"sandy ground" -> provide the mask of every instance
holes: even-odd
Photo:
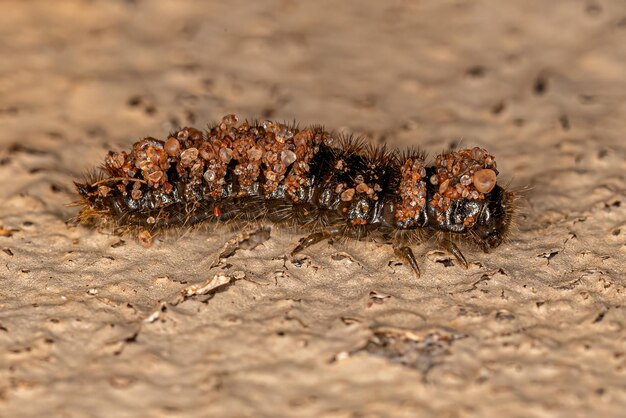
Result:
[[[622,0],[572,1],[476,1],[264,2],[94,1],[1,1],[0,6],[0,416],[125,417],[137,416],[450,417],[546,417],[619,416],[626,408],[626,5]],[[235,234],[219,228],[160,239],[147,251],[130,238],[93,231],[67,222],[77,211],[64,205],[76,198],[71,181],[101,162],[108,149],[122,149],[145,135],[160,137],[179,125],[203,126],[231,111],[248,118],[292,119],[365,134],[371,142],[400,147],[419,146],[433,154],[457,142],[485,147],[496,155],[501,173],[516,187],[532,186],[524,197],[518,231],[493,254],[467,252],[472,266],[464,271],[430,242],[417,249],[423,274],[418,281],[394,259],[391,247],[373,243],[319,244],[296,259],[286,256],[302,235],[274,229],[260,245],[235,245],[233,254],[214,264]]]

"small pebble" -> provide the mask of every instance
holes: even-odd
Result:
[[[288,166],[295,162],[297,158],[296,154],[292,151],[288,150],[283,150],[285,151],[282,151],[280,156],[281,158],[281,162],[286,166]]]
[[[342,192],[341,196],[341,200],[344,201],[351,201],[353,198],[355,193],[355,189],[354,188],[350,188]]]
[[[494,170],[488,169],[483,169],[476,172],[473,176],[473,183],[477,191],[481,193],[488,193],[495,187],[496,183],[496,174]]]
[[[177,139],[173,137],[169,137],[166,141],[164,145],[164,149],[167,154],[174,157],[178,156],[179,153],[181,148],[180,143]]]

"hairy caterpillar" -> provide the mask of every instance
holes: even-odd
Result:
[[[291,253],[293,254],[325,239],[346,237],[358,240],[368,238],[392,244],[395,252],[419,277],[419,267],[410,246],[435,236],[442,248],[448,251],[466,268],[468,263],[456,243],[465,242],[475,244],[487,252],[501,244],[510,230],[516,196],[496,183],[497,172],[495,158],[479,147],[439,154],[432,166],[426,166],[424,154],[418,151],[396,152],[385,148],[364,145],[362,141],[334,135],[317,126],[302,129],[277,122],[240,123],[235,115],[228,115],[205,132],[187,127],[172,134],[164,141],[147,137],[135,143],[130,152],[108,152],[100,175],[76,184],[80,196],[78,221],[98,226],[112,226],[117,233],[133,232],[145,246],[149,246],[154,234],[160,230],[209,222],[263,221],[293,226],[310,232]]]

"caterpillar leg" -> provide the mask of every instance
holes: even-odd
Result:
[[[442,239],[439,244],[443,247],[442,248],[452,254],[463,267],[467,269],[468,268],[468,264],[462,252],[455,243],[448,239]]]
[[[323,230],[313,233],[304,238],[293,250],[291,253],[292,256],[305,249],[326,239],[329,239],[338,236],[342,235],[343,231],[342,227],[328,227]]]
[[[394,254],[409,266],[418,279],[420,276],[420,271],[417,262],[413,253],[410,247],[406,246],[402,246],[394,245]]]

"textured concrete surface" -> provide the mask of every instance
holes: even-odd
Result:
[[[623,1],[516,1],[315,2],[87,1],[4,1],[0,2],[0,316],[0,416],[124,417],[129,416],[502,417],[620,416],[626,408],[626,5]],[[517,231],[494,254],[467,252],[471,267],[463,271],[431,242],[417,248],[423,275],[419,281],[395,261],[390,247],[373,243],[319,244],[294,261],[287,255],[302,235],[274,229],[259,246],[243,246],[215,266],[216,257],[237,233],[212,228],[160,239],[147,251],[129,237],[119,237],[67,223],[76,213],[72,180],[101,162],[108,149],[123,149],[145,135],[160,137],[178,125],[202,126],[232,111],[243,117],[301,121],[364,134],[374,143],[425,148],[431,155],[456,143],[483,146],[496,156],[501,172],[514,189],[526,187]]]

